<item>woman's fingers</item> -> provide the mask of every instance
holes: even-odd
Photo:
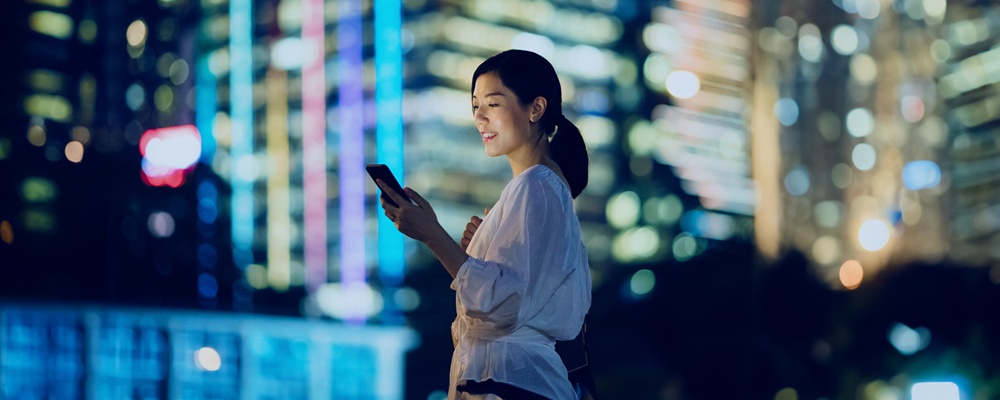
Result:
[[[410,202],[406,200],[400,195],[392,189],[383,181],[381,179],[377,179],[378,186],[382,189],[383,193],[389,196],[391,200],[398,205],[398,208],[401,208],[407,204],[410,204]]]
[[[424,199],[421,195],[411,188],[408,187],[403,189],[409,197],[413,199],[418,206],[422,208],[429,208],[430,206],[429,202]]]

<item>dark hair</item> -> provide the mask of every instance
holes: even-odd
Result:
[[[551,157],[558,165],[569,184],[571,194],[574,199],[583,191],[588,181],[588,155],[585,143],[578,128],[563,115],[561,86],[557,75],[552,65],[542,56],[530,51],[512,49],[497,54],[484,61],[476,70],[472,78],[472,90],[474,91],[478,77],[491,72],[496,74],[504,85],[513,91],[523,107],[539,96],[546,98],[547,104],[545,112],[540,119],[541,129],[544,135],[553,135],[549,143],[549,152]]]

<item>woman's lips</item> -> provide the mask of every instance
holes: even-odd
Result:
[[[487,142],[491,140],[497,136],[497,133],[493,132],[481,132],[482,137],[484,142]]]

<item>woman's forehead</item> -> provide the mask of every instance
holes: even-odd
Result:
[[[483,98],[494,95],[508,95],[511,93],[510,89],[506,87],[496,74],[491,72],[489,73],[483,74],[477,77],[473,91],[473,98]]]

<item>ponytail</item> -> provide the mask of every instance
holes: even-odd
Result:
[[[588,182],[588,175],[589,159],[585,143],[579,129],[563,115],[559,115],[554,134],[549,143],[549,151],[552,158],[558,165],[569,184],[571,195],[576,199],[586,186]]]

